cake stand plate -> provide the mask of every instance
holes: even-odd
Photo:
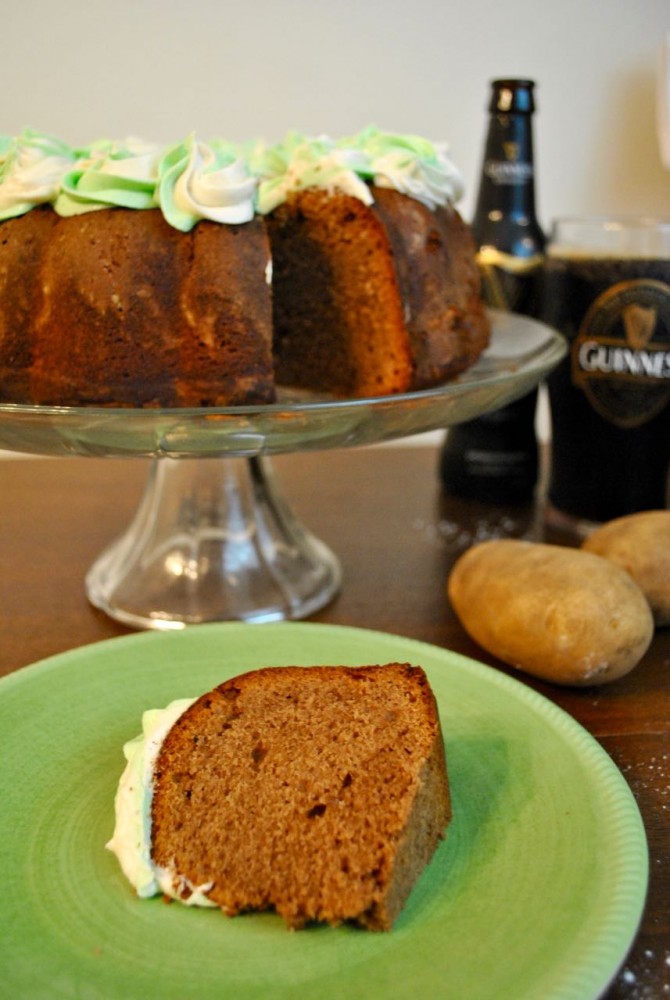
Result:
[[[137,628],[175,629],[194,623],[228,620],[263,621],[305,618],[329,602],[340,588],[341,576],[338,559],[298,521],[277,486],[270,461],[273,454],[371,444],[448,427],[504,405],[532,390],[563,357],[567,347],[561,335],[543,324],[513,314],[492,312],[492,343],[474,367],[459,378],[429,390],[368,399],[339,400],[282,392],[277,404],[223,408],[137,409],[0,404],[0,448],[33,454],[151,458],[146,492],[128,529],[92,566],[85,581],[90,602],[123,623]]]

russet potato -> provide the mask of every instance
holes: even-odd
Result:
[[[625,569],[636,582],[649,602],[656,626],[670,625],[670,510],[655,510],[628,515],[611,521],[598,528],[583,541],[582,549],[598,554]]]
[[[639,587],[624,570],[600,556],[582,550],[553,545],[508,539],[483,542],[470,548],[457,561],[448,580],[448,598],[465,629],[479,645],[504,662],[540,678],[564,685],[595,685],[612,681],[628,673],[639,661],[651,643],[654,627],[649,605]]]

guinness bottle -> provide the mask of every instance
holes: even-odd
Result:
[[[493,80],[489,124],[475,214],[471,225],[477,246],[483,297],[489,306],[532,316],[539,315],[539,289],[545,237],[536,218],[532,132],[532,116],[534,109],[533,81],[518,79]],[[538,475],[538,448],[535,431],[536,389],[530,394],[500,409],[450,429],[440,459],[441,480],[448,493],[467,498],[501,504],[525,503],[532,498]]]

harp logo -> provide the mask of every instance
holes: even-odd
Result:
[[[484,165],[484,173],[495,185],[525,185],[533,176],[533,164],[520,159],[521,148],[519,142],[507,141],[502,144],[504,159],[487,159]]]
[[[598,296],[587,311],[572,349],[571,356],[573,382],[583,389],[593,406],[604,418],[621,427],[641,426],[661,411],[670,399],[670,285],[657,280],[637,279],[617,283]]]

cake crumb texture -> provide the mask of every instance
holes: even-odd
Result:
[[[454,209],[440,207],[434,211],[397,192],[372,186],[375,202],[369,207],[350,195],[312,188],[292,195],[267,220],[274,267],[273,317],[275,332],[274,353],[278,384],[305,387],[351,397],[377,396],[427,388],[454,377],[473,364],[489,342],[489,325],[479,293],[479,277],[472,234]]]
[[[423,669],[404,664],[363,667],[298,667],[266,668],[231,679],[196,701],[180,718],[167,735],[156,764],[152,817],[152,862],[175,873],[175,880],[200,886],[213,883],[206,895],[231,916],[246,910],[275,909],[293,929],[318,920],[334,925],[353,920],[373,930],[389,930],[444,833],[451,814],[444,750],[436,704]]]

